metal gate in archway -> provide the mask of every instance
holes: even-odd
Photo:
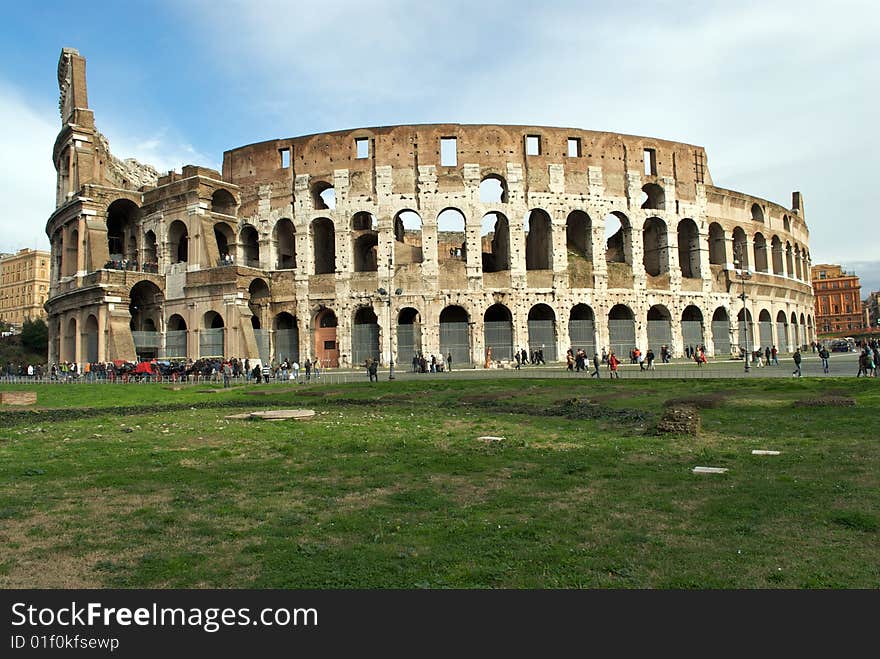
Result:
[[[535,351],[541,350],[545,361],[556,361],[557,357],[555,327],[555,321],[551,320],[528,320],[528,332],[529,350],[530,354]]]
[[[415,324],[397,324],[397,349],[396,360],[398,364],[405,365],[411,363],[412,359],[421,352],[420,338],[418,330],[419,326]]]
[[[647,320],[647,332],[648,348],[652,349],[657,357],[660,355],[661,346],[665,345],[670,348],[672,344],[671,322],[668,320]]]
[[[263,363],[270,363],[270,339],[268,330],[260,329],[253,329],[254,333],[260,360]]]
[[[731,352],[730,333],[730,324],[728,320],[722,320],[720,321],[713,321],[711,325],[712,329],[712,335],[714,346],[714,353],[716,357],[730,356]]]
[[[440,322],[440,350],[445,360],[450,354],[452,357],[452,368],[461,365],[470,365],[472,362],[469,338],[469,326],[468,322]]]
[[[760,343],[758,347],[765,348],[772,346],[772,323],[769,321],[759,322],[759,339]]]
[[[587,356],[591,358],[596,351],[595,346],[595,325],[593,320],[569,320],[569,339],[573,350],[583,349]]]
[[[513,330],[511,321],[490,321],[484,323],[484,344],[486,348],[492,348],[492,361],[505,360],[513,360]]]
[[[703,333],[703,326],[702,321],[681,321],[682,331],[683,346],[690,346],[695,349],[699,346],[704,344]]]
[[[631,351],[636,347],[635,328],[635,320],[616,320],[612,319],[608,321],[609,333],[609,349],[615,353],[621,361],[625,361],[624,356],[628,357]]]
[[[380,359],[379,337],[380,333],[379,326],[376,322],[366,324],[355,324],[352,328],[352,365],[357,366],[364,364],[368,358],[378,360]]]
[[[294,328],[292,329],[280,329],[275,331],[275,352],[276,358],[279,363],[286,359],[290,362],[299,361],[299,342],[298,329]]]

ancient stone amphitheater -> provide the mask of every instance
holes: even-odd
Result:
[[[57,207],[45,227],[52,246],[51,294],[48,303],[51,360],[79,362],[145,357],[192,358],[221,355],[266,360],[315,358],[327,366],[359,364],[371,356],[408,365],[415,353],[452,355],[454,366],[508,361],[515,349],[542,350],[546,361],[563,359],[568,347],[627,354],[634,346],[659,352],[663,344],[680,356],[687,346],[705,345],[708,355],[728,356],[742,346],[777,345],[783,352],[814,338],[808,236],[801,194],[793,192],[791,208],[713,185],[704,148],[657,139],[567,128],[444,124],[366,128],[261,142],[225,152],[222,173],[196,165],[162,175],[149,166],[113,158],[88,106],[84,57],[65,48],[58,65],[62,127],[52,152],[57,173]]]

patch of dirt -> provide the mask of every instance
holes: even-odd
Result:
[[[481,475],[464,476],[451,474],[434,474],[429,477],[430,482],[442,493],[448,496],[458,504],[469,505],[486,502],[490,494],[503,488],[510,480],[512,471],[508,468],[504,468],[495,474],[487,476]]]
[[[710,393],[677,398],[672,398],[665,401],[664,407],[676,407],[687,406],[699,409],[717,408],[722,406],[726,401],[729,395],[729,392],[721,391]]]
[[[854,407],[856,403],[855,399],[845,396],[826,396],[818,398],[794,400],[793,407]]]

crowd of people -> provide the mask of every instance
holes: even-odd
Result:
[[[158,263],[154,262],[146,262],[140,265],[136,259],[111,259],[104,264],[104,269],[131,271],[140,271],[148,273],[158,273]]]
[[[123,361],[85,363],[81,365],[65,361],[51,364],[8,363],[0,369],[0,379],[8,382],[46,380],[64,382],[83,381],[136,382],[166,381],[171,382],[222,382],[227,386],[236,381],[251,383],[289,382],[308,383],[321,377],[322,368],[317,360],[306,359],[303,363],[285,357],[280,363],[234,358],[204,358],[198,359]],[[620,357],[605,348],[591,356],[583,349],[568,348],[565,360],[567,370],[578,373],[590,371],[591,377],[601,377],[600,367],[605,366],[612,378],[619,377]],[[873,339],[858,344],[859,353],[857,377],[877,377],[880,370],[880,340]],[[412,373],[439,373],[452,371],[453,358],[451,353],[439,355],[416,353],[411,362]],[[748,353],[749,363],[757,368],[779,366],[779,349],[775,345],[755,348]],[[528,352],[524,347],[513,351],[513,367],[517,370],[527,365],[545,365],[543,348]],[[635,346],[628,354],[629,364],[638,364],[640,371],[655,371],[656,355],[650,347],[645,353]],[[825,345],[815,343],[803,349],[818,353],[823,373],[830,374],[830,351]],[[704,345],[685,346],[685,357],[702,367],[707,361]],[[371,381],[377,380],[379,360],[367,359],[362,365]],[[803,354],[799,347],[792,356],[794,364],[793,376],[800,377]],[[660,348],[660,361],[668,364],[673,356],[667,345]],[[497,366],[488,350],[487,366]]]

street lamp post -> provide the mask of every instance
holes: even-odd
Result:
[[[738,252],[735,256],[734,264],[741,282],[742,290],[741,294],[737,297],[743,301],[743,316],[745,345],[744,364],[744,372],[750,373],[750,366],[749,335],[750,329],[748,319],[748,312],[746,304],[747,296],[745,290],[745,281],[751,278],[751,273],[741,267],[742,263],[741,255]],[[740,248],[745,249],[744,244]]]
[[[389,365],[389,380],[395,380],[394,369],[392,335],[392,316],[391,311],[392,295],[390,288],[393,282],[393,263],[391,258],[388,259],[389,286],[389,290],[380,287],[377,291],[381,297],[387,295],[388,323]],[[400,296],[403,292],[402,288],[398,288],[393,291],[395,295]]]

